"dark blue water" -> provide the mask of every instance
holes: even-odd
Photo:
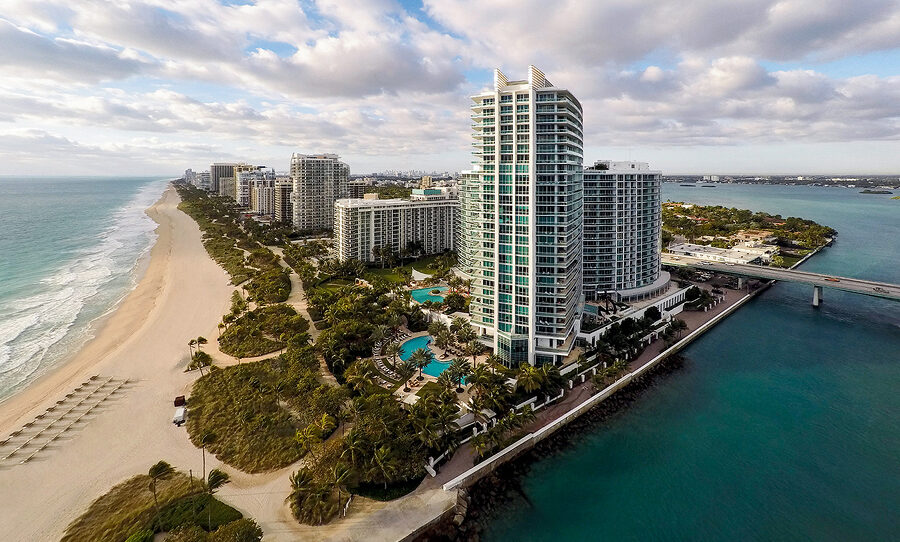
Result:
[[[20,388],[78,349],[91,335],[90,323],[109,310],[135,283],[136,262],[152,245],[156,225],[145,213],[145,209],[158,199],[167,181],[144,178],[104,178],[73,177],[69,178],[0,178],[0,400]]]
[[[522,486],[532,505],[518,500],[494,517],[484,537],[488,540],[900,540],[900,303],[826,290],[826,302],[819,310],[810,307],[811,291],[798,285],[778,284],[686,349],[686,367],[665,378],[630,407],[602,423],[562,453],[534,464]],[[725,185],[715,189],[687,188],[665,183],[662,194],[672,200],[725,205],[810,218],[840,230],[836,244],[804,264],[803,269],[900,283],[900,201],[846,189]]]

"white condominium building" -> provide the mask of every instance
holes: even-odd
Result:
[[[404,251],[434,254],[454,249],[458,215],[458,200],[449,196],[445,191],[434,189],[415,189],[409,200],[396,198],[384,200],[365,198],[340,199],[335,204],[335,243],[340,261],[355,259],[365,262],[377,261],[373,248],[389,247],[396,256]]]
[[[292,157],[290,174],[293,181],[293,192],[291,198],[293,206],[293,225],[295,229],[303,231],[332,229],[334,220],[334,204],[336,200],[348,196],[349,166],[339,160],[339,156],[332,154],[306,155],[294,153]]]
[[[195,174],[195,186],[201,189],[209,191],[210,189],[211,175],[210,171],[203,171]]]
[[[494,338],[495,353],[507,364],[561,362],[571,353],[578,327],[581,298],[582,171],[583,141],[581,104],[570,91],[552,85],[540,70],[531,65],[527,80],[510,81],[496,69],[494,89],[472,97],[474,169],[460,178],[462,270],[473,280],[471,303],[472,325],[481,332]]]
[[[291,223],[293,218],[293,207],[291,201],[291,195],[293,191],[293,182],[289,176],[277,176],[275,180],[275,191],[274,210],[275,220],[284,223]]]
[[[650,170],[648,163],[637,162],[598,161],[584,170],[583,280],[584,294],[588,300],[594,300],[604,295],[613,295],[619,301],[633,301],[656,296],[668,287],[669,274],[660,270],[661,213],[660,187],[661,171]]]
[[[274,216],[275,212],[275,180],[273,176],[269,178],[261,178],[251,180],[250,189],[250,208],[251,212],[261,215],[268,216]]]

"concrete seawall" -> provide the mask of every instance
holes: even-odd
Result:
[[[760,288],[746,295],[722,312],[703,324],[676,343],[632,372],[626,374],[610,385],[573,408],[543,428],[526,435],[501,451],[444,484],[443,489],[448,491],[469,486],[494,470],[499,466],[517,457],[608,398],[618,391],[627,386],[635,379],[645,374],[671,355],[678,353],[717,324],[732,314],[742,306],[761,293],[767,290],[776,281],[771,281]],[[824,247],[818,247],[793,265],[791,269],[795,268],[820,251]]]

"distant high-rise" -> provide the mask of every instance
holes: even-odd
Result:
[[[291,201],[291,195],[293,191],[293,183],[289,176],[277,176],[275,182],[275,196],[274,206],[275,220],[281,222],[290,224],[293,219],[293,207]]]
[[[223,190],[224,188],[221,184],[220,180],[224,178],[234,178],[234,169],[237,164],[233,163],[214,163],[210,165],[210,178],[209,191],[223,195]]]
[[[471,302],[472,325],[480,332],[493,337],[496,355],[508,365],[516,366],[523,362],[534,364],[563,361],[572,352],[578,327],[581,300],[582,152],[582,106],[570,91],[553,86],[540,70],[531,65],[527,80],[510,81],[496,69],[494,89],[472,97],[473,138],[475,169],[461,177],[461,260],[464,272],[473,280]]]
[[[607,294],[623,301],[632,301],[656,296],[668,287],[669,275],[660,269],[661,204],[660,195],[661,172],[650,170],[647,163],[637,162],[598,161],[584,170],[583,289],[587,300],[594,300]]]
[[[332,154],[306,155],[294,153],[291,160],[291,177],[293,181],[293,192],[291,196],[293,205],[293,225],[296,230],[309,231],[332,229],[334,220],[334,204],[336,200],[348,196],[349,166],[339,160],[339,156]]]
[[[257,174],[261,170],[266,166],[257,166],[244,163],[234,165],[234,180],[233,199],[240,205],[246,207],[250,207],[250,193],[252,181],[259,178],[264,178]]]
[[[357,179],[348,182],[348,198],[362,198],[366,191],[370,189],[373,183],[362,179]]]

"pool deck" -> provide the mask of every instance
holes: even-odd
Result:
[[[411,379],[414,385],[409,392],[403,392],[403,385],[393,393],[402,400],[407,403],[419,401],[416,393],[428,382],[437,382],[438,378],[423,372],[424,380],[418,380],[417,376]],[[433,341],[427,347],[433,352],[435,360],[446,363],[453,359],[454,356],[443,358],[441,357],[446,351],[434,346]],[[412,332],[404,327],[403,331],[409,335],[403,342],[403,343],[416,338],[429,335],[428,331]],[[468,401],[468,386],[464,385],[465,392],[459,396],[460,401],[464,402]],[[482,354],[476,358],[476,363],[485,363],[489,354]],[[408,396],[415,396],[415,399],[407,399]],[[466,357],[467,360],[471,358],[460,355],[454,357]]]

